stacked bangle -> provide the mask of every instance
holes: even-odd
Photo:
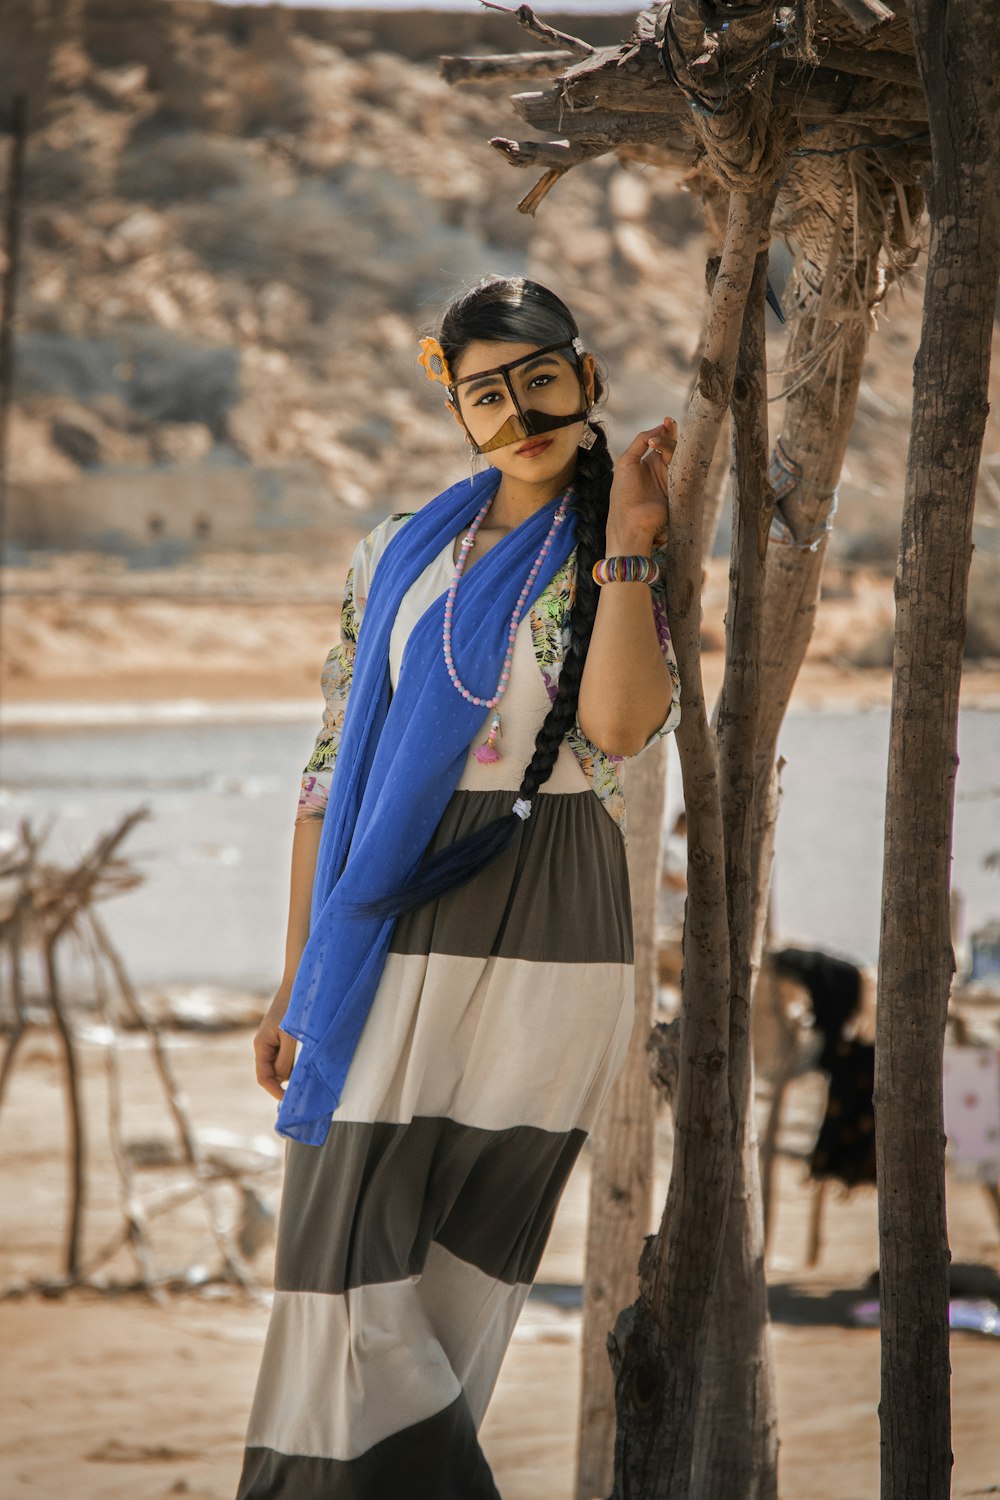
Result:
[[[621,555],[601,558],[593,565],[592,576],[597,584],[602,585],[612,582],[643,582],[651,585],[656,583],[660,576],[658,564],[653,557],[641,555]]]

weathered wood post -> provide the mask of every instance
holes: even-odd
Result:
[[[592,1170],[585,1271],[581,1369],[581,1403],[576,1488],[578,1500],[608,1495],[613,1483],[614,1425],[614,1389],[606,1342],[619,1310],[634,1301],[638,1288],[638,1256],[652,1220],[656,1097],[649,1080],[645,1048],[653,1018],[658,976],[656,930],[661,840],[665,795],[666,748],[662,741],[626,766],[629,825],[628,861],[631,891],[635,958],[635,1021],[626,1061],[592,1135]]]
[[[0,309],[0,555],[6,544],[7,500],[9,467],[8,450],[9,415],[13,397],[14,359],[14,332],[21,249],[24,190],[24,167],[28,126],[27,98],[19,93],[10,102],[10,146],[6,188],[4,247],[5,261],[2,282],[2,305]]]
[[[686,710],[676,733],[688,816],[688,919],[685,923],[681,1068],[675,1115],[675,1143],[669,1192],[658,1234],[649,1241],[640,1264],[640,1297],[618,1317],[613,1337],[617,1416],[615,1495],[670,1500],[688,1496],[707,1309],[719,1261],[734,1162],[728,1083],[730,960],[723,828],[717,751],[706,713],[700,658],[700,590],[703,538],[702,491],[720,425],[730,397],[745,303],[759,243],[769,220],[770,201],[763,195],[732,194],[702,369],[671,467],[671,546],[667,571],[672,633],[686,695]]]
[[[767,369],[764,320],[769,235],[764,235],[745,309],[733,390],[734,493],[725,679],[717,713],[725,851],[730,960],[729,1087],[734,1167],[719,1274],[710,1310],[690,1491],[702,1500],[773,1500],[777,1493],[776,1408],[770,1357],[762,1211],[753,1102],[751,995],[760,953],[758,922],[760,907],[754,847],[757,802],[768,799],[768,784],[757,773],[756,749],[765,564],[774,499],[768,479]]]
[[[914,394],[896,589],[896,618],[879,968],[875,1095],[882,1315],[881,1500],[946,1500],[951,1488],[950,1381],[942,1075],[944,1029],[954,964],[950,927],[949,894],[958,711],[976,482],[987,410],[991,338],[1000,261],[1000,14],[990,0],[910,0],[913,37],[927,100],[932,162],[928,197],[931,232],[920,345],[914,367]]]

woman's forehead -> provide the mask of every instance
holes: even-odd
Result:
[[[546,346],[533,342],[524,342],[475,340],[468,344],[456,362],[454,368],[455,379],[465,381],[478,375],[529,357]],[[554,352],[543,357],[557,360],[565,355]]]

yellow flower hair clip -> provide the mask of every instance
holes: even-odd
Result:
[[[437,381],[450,388],[454,383],[450,368],[441,345],[436,338],[428,337],[420,341],[421,354],[418,362],[424,369],[429,379]]]

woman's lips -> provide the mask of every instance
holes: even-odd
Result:
[[[539,454],[549,447],[553,440],[550,438],[541,438],[532,441],[521,446],[516,450],[517,456],[535,456]]]

